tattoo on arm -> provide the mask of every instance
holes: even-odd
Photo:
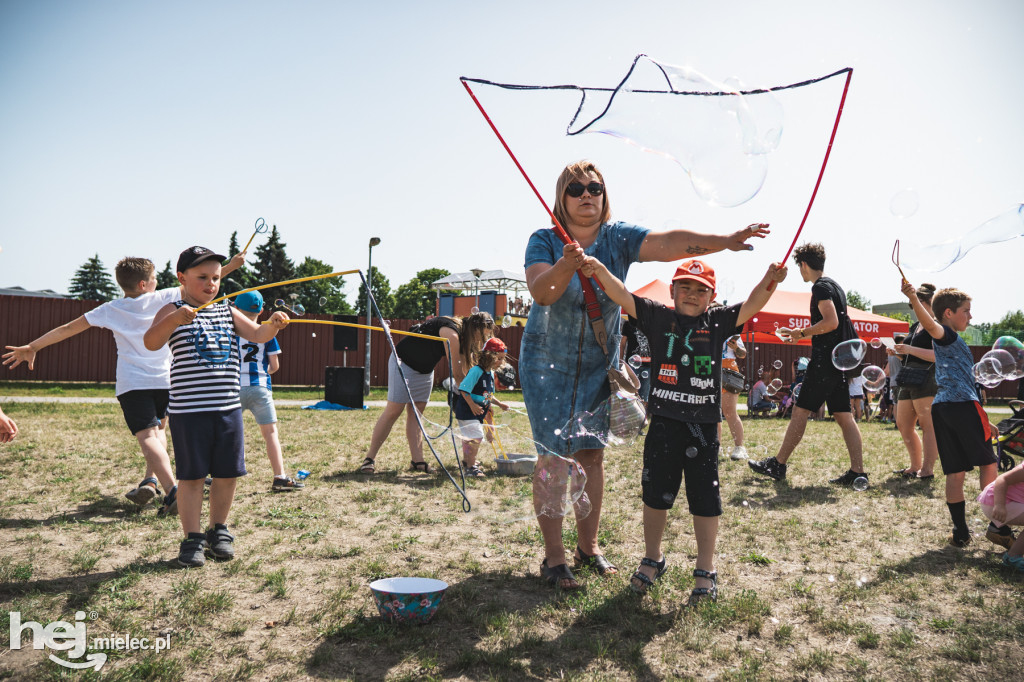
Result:
[[[693,255],[700,255],[705,254],[710,252],[710,249],[698,246],[687,246],[686,253]]]

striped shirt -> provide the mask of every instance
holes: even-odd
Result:
[[[167,413],[178,413],[223,411],[240,408],[239,393],[239,357],[232,312],[225,301],[199,311],[191,324],[179,326],[171,335],[168,344],[172,355],[170,400]],[[186,302],[177,300],[174,305],[181,307]]]
[[[261,386],[268,389],[272,389],[269,360],[271,355],[276,355],[282,352],[276,338],[264,344],[252,342],[240,337],[236,337],[241,361],[241,387]]]

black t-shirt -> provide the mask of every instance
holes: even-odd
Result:
[[[445,342],[416,337],[406,336],[396,346],[397,355],[403,362],[415,371],[421,374],[427,374],[432,372],[437,363],[445,356]],[[454,330],[457,334],[460,327],[457,321],[449,317],[442,316],[432,318],[412,329],[417,333],[432,336],[439,336],[440,329],[444,327]]]
[[[906,337],[904,343],[920,349],[933,350],[932,338],[929,332],[921,326],[919,322],[915,322],[910,328]],[[903,361],[904,366],[923,368],[931,367],[934,364],[908,354]]]
[[[741,304],[711,309],[697,317],[682,315],[663,305],[634,295],[638,327],[648,337],[651,353],[651,388],[648,406],[649,413],[691,423],[717,423],[721,421],[721,350],[726,339],[734,333]]]
[[[848,315],[846,297],[844,291],[835,281],[822,275],[812,286],[810,308],[810,321],[812,326],[822,320],[823,316],[819,309],[819,303],[828,300],[832,301],[837,313],[839,323],[836,329],[823,334],[817,334],[812,337],[812,360],[827,360],[831,365],[831,354],[836,345],[845,340],[855,338],[856,334]]]
[[[625,355],[627,359],[634,355],[638,355],[642,358],[650,358],[650,349],[648,341],[643,332],[638,329],[636,319],[632,317],[628,317],[626,322],[622,325],[622,334],[626,339],[626,351]]]

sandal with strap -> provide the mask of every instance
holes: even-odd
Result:
[[[366,474],[375,474],[375,460],[367,457],[363,461],[361,465],[358,470],[359,473]]]
[[[467,477],[474,478],[484,478],[487,476],[480,467],[479,464],[474,464],[474,465],[467,467],[465,471]]]
[[[650,567],[655,569],[654,577],[650,577],[638,570],[632,576],[630,582],[630,589],[634,592],[640,594],[646,594],[650,588],[654,586],[654,581],[661,577],[667,571],[666,559],[663,553],[662,559],[657,562],[647,557],[643,557],[641,561],[641,567],[645,566]],[[638,583],[633,581],[640,581]]]
[[[584,568],[588,568],[594,570],[601,576],[618,573],[617,567],[607,560],[603,554],[587,555],[577,544],[576,551],[577,556],[574,556],[574,564],[573,568],[577,569]]]
[[[433,471],[429,464],[425,461],[415,462],[417,461],[411,461],[411,466],[413,471],[428,474],[433,473]]]
[[[705,587],[697,587],[692,590],[688,602],[688,606],[693,607],[704,601],[717,602],[717,571],[710,572],[702,569],[694,569],[692,574],[694,578],[704,578],[710,580],[712,584],[711,588]]]
[[[547,559],[545,559],[540,566],[540,573],[542,578],[552,586],[558,588],[566,590],[574,590],[581,587],[566,563],[560,564],[556,566],[548,566]]]
[[[144,506],[153,500],[156,496],[160,495],[159,485],[157,479],[152,477],[149,477],[142,480],[136,488],[129,491],[125,494],[125,497],[140,507]]]

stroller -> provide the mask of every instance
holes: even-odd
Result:
[[[1008,471],[1016,465],[1015,461],[1010,453],[1024,458],[1024,401],[1013,400],[1008,403],[1013,413],[1010,417],[999,422],[997,426],[998,434],[994,439],[997,450],[999,471]]]

